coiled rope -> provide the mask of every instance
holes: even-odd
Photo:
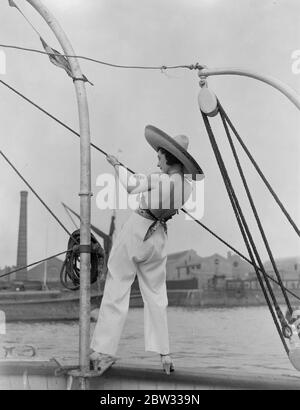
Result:
[[[88,252],[92,250],[91,259],[91,283],[93,283],[97,280],[98,274],[102,273],[105,261],[105,253],[101,246],[93,235],[91,233],[91,248],[82,250],[84,245],[80,246],[80,230],[77,230],[71,233],[69,231],[49,207],[17,169],[2,151],[0,151],[1,155],[33,193],[47,210],[70,237],[68,243],[67,251],[55,255],[24,267],[24,266],[0,276],[3,277],[27,268],[36,264],[53,258],[66,252],[66,257],[61,269],[60,276],[61,282],[64,287],[70,290],[77,290],[80,286],[80,271],[78,265],[79,263],[80,251]],[[71,281],[72,287],[70,284]]]
[[[96,281],[99,275],[103,272],[105,265],[105,253],[99,242],[96,239],[92,233],[91,236],[91,246],[77,245],[80,241],[80,230],[75,230],[69,239],[68,244],[68,250],[63,264],[61,270],[60,274],[60,278],[61,282],[65,288],[75,291],[80,288],[80,253],[85,252],[91,253],[91,278],[90,280],[92,285]]]

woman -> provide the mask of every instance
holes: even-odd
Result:
[[[150,145],[157,151],[160,173],[144,177],[138,174],[129,176],[125,169],[114,156],[107,156],[108,162],[113,166],[120,181],[126,188],[129,194],[141,193],[139,206],[124,225],[112,248],[108,262],[108,272],[98,318],[91,344],[92,352],[90,356],[92,366],[102,373],[116,361],[115,356],[129,307],[130,291],[132,283],[137,275],[144,304],[144,318],[145,350],[159,353],[164,371],[168,374],[175,369],[170,354],[167,322],[166,261],[167,228],[166,221],[174,216],[187,200],[191,193],[191,186],[186,175],[198,180],[204,177],[202,170],[196,162],[187,152],[188,144],[188,138],[182,135],[172,138],[160,130],[152,126],[147,126],[145,130],[145,136]]]

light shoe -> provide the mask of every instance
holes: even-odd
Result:
[[[101,375],[107,370],[116,362],[117,358],[113,356],[111,356],[107,354],[99,353],[94,351],[90,354],[89,359],[90,357],[90,369],[95,371],[99,373],[99,375]]]
[[[169,354],[163,355],[161,353],[161,361],[164,372],[166,372],[167,375],[170,375],[170,373],[175,371],[174,365],[171,357]]]

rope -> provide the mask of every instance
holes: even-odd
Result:
[[[1,150],[0,153],[2,156],[13,169],[22,180],[28,187],[31,191],[38,199],[47,210],[59,224],[65,231],[70,237],[71,233],[68,230],[53,212],[48,206],[37,193],[32,187],[25,179],[21,174],[10,161],[4,154]]]
[[[271,250],[267,239],[261,222],[250,191],[245,177],[241,166],[240,161],[232,140],[227,124],[225,117],[223,115],[224,109],[220,113],[226,134],[233,154],[244,186],[252,210],[264,243],[266,248],[273,267],[275,273],[281,289],[290,314],[292,314],[292,309],[284,287],[282,281],[281,277],[279,273]]]
[[[263,265],[260,258],[251,234],[235,193],[228,174],[209,122],[207,116],[202,113],[202,115],[209,138],[223,179],[230,200],[239,226],[246,246],[253,264],[255,264],[253,252],[254,252],[262,272],[278,317],[283,327],[286,326],[285,319],[274,295],[269,281],[265,274]],[[287,354],[288,354],[289,350],[283,336],[282,331],[280,328],[269,298],[261,278],[259,271],[255,268],[256,275],[260,284],[272,317],[277,330]]]
[[[80,138],[80,134],[64,123],[56,117],[28,98],[23,94],[15,89],[11,86],[2,80],[0,80],[0,84],[1,83],[29,103],[55,121],[68,130],[72,133]],[[92,142],[90,145],[97,150],[106,156],[108,155],[106,152],[94,144]],[[129,172],[134,173],[132,170],[120,162],[120,166],[121,165],[126,168]]]
[[[188,66],[172,66],[168,67],[163,65],[159,67],[147,66],[129,66],[113,64],[90,58],[79,56],[75,56],[63,54],[54,49],[48,45],[39,32],[21,10],[15,2],[14,0],[9,0],[9,5],[16,8],[35,32],[38,36],[44,48],[45,52],[41,52],[40,50],[32,49],[21,47],[16,46],[2,45],[2,47],[11,48],[26,51],[32,52],[36,52],[40,54],[47,54],[51,62],[55,65],[65,70],[69,77],[73,78],[73,82],[77,81],[81,81],[88,82],[92,85],[95,85],[90,82],[84,74],[79,78],[74,77],[72,69],[68,58],[80,58],[98,63],[104,65],[112,67],[122,68],[139,69],[152,69],[159,70],[163,73],[166,69],[175,68],[179,68],[198,69],[205,68],[197,63],[194,65],[192,64]]]
[[[71,234],[58,218],[36,192],[20,173],[2,152],[1,150],[0,153],[19,176],[43,205],[59,224],[68,234],[70,238],[68,244],[68,249],[66,257],[61,270],[60,277],[62,285],[68,289],[73,290],[77,290],[80,286],[80,270],[77,266],[80,256],[80,229]],[[104,252],[97,240],[91,234],[91,251],[91,283],[93,283],[97,280],[98,274],[102,268],[104,257]],[[10,274],[26,268],[35,264],[31,264],[8,273]],[[73,284],[72,288],[69,284],[69,280]],[[53,258],[53,257],[43,259],[46,260]],[[36,263],[42,262],[40,261]]]
[[[8,0],[11,7],[15,7],[20,13],[31,27],[36,33],[39,37],[40,36],[39,32],[37,30],[32,24],[26,16],[15,2],[14,0]]]
[[[9,0],[10,7],[15,7],[20,13],[35,32],[38,36],[42,44],[46,54],[48,55],[50,62],[66,71],[67,75],[73,79],[73,81],[79,81],[89,82],[93,87],[93,83],[90,82],[84,74],[79,78],[74,77],[72,69],[69,60],[59,52],[48,45],[39,32],[25,15],[14,1],[15,0]]]
[[[234,247],[227,242],[218,235],[215,233],[204,224],[200,221],[195,218],[184,209],[182,207],[181,211],[188,215],[190,217],[198,224],[204,229],[234,252],[239,255],[239,256],[261,272],[262,272],[259,267],[239,251]],[[296,299],[300,301],[300,297],[291,291],[287,288],[285,288],[286,292],[288,293]],[[280,284],[272,277],[265,272],[265,274],[268,278],[270,280],[274,283],[278,285]]]
[[[68,252],[68,250],[66,251],[61,252],[49,257],[43,259],[32,263],[28,265],[20,267],[12,271],[10,271],[4,274],[0,275],[0,278],[5,277],[12,274],[24,269],[28,269],[27,268],[38,264],[45,261],[49,260],[66,253]]]
[[[80,134],[67,125],[43,108],[36,103],[31,100],[23,94],[2,80],[0,80],[0,84],[1,83],[16,94],[35,107],[49,117],[58,123],[72,133],[80,138]],[[230,245],[211,230],[202,223],[194,218],[193,216],[186,211],[182,209],[183,213],[184,212],[190,217],[197,223],[205,229],[216,238],[234,251],[238,254],[245,260],[251,264],[255,267],[256,265],[252,263],[249,259],[240,252]],[[92,147],[101,153],[106,156],[108,155],[104,150],[92,143],[91,144]],[[287,289],[286,290],[287,292],[300,301],[300,297],[295,294]],[[135,172],[121,162],[119,163],[130,172],[134,174]],[[268,276],[274,283],[279,284],[276,280],[269,276]]]
[[[80,268],[79,266],[81,249],[84,245],[78,245],[80,238],[80,230],[78,229],[71,234],[73,235],[69,238],[68,245],[68,250],[66,254],[65,260],[62,266],[60,274],[60,280],[64,287],[70,290],[76,290],[80,288]],[[99,242],[96,239],[92,233],[91,235],[91,246],[84,249],[85,252],[91,252],[91,274],[90,279],[92,284],[97,280],[99,273],[100,275],[105,267],[105,253]]]
[[[77,230],[78,228],[78,227],[73,218],[67,207],[63,202],[62,204],[67,214],[71,220],[74,225]]]
[[[249,190],[247,185],[232,142],[224,117],[225,114],[226,118],[241,144],[241,140],[224,111],[221,106],[220,112],[225,129],[237,163],[249,200],[257,222],[266,247],[274,270],[283,293],[290,312],[291,312],[291,307],[288,299],[280,276],[278,271],[272,254],[255,207]],[[106,65],[119,68],[157,69],[162,71],[167,69],[176,68],[200,69],[204,67],[197,63],[194,65],[162,66],[157,67],[141,66],[129,66],[113,64],[82,56],[74,56],[62,54],[54,50],[50,54],[51,56],[68,57],[76,57]],[[246,152],[248,156],[260,175],[278,204],[298,234],[299,236],[300,232],[289,215],[261,172],[248,150]],[[38,35],[43,43],[43,39],[41,35],[35,28],[16,4],[13,0],[10,0],[10,5],[17,8],[17,9]],[[43,52],[39,50],[7,45],[1,45],[2,47],[11,48],[32,52],[49,55],[47,51]],[[47,206],[18,172],[14,167],[13,167],[19,175],[48,210],[65,230],[69,233],[66,229]],[[73,80],[81,80],[85,81],[85,78],[73,78]],[[52,118],[54,119],[62,124],[60,121],[53,117]],[[9,162],[5,156],[1,153],[8,162]],[[104,151],[100,150],[106,155],[107,155]],[[26,99],[26,97],[22,95],[22,97]],[[47,111],[47,115],[51,116]],[[81,136],[77,133],[75,134],[79,136]],[[38,108],[43,111],[39,106]],[[126,167],[129,171],[133,172]],[[5,85],[9,86],[3,82]],[[245,148],[243,143],[243,148]]]
[[[222,116],[223,116],[227,123],[230,127],[244,151],[250,160],[263,181],[271,194],[275,200],[297,234],[300,236],[300,231],[296,224],[293,220],[275,192],[261,170],[248,149],[244,143],[242,139],[236,130],[220,103],[219,104],[219,109]]]
[[[126,65],[116,64],[88,57],[77,55],[71,55],[59,53],[51,53],[51,55],[58,56],[63,56],[69,58],[74,58],[81,59],[89,61],[103,65],[116,68],[132,69],[153,70],[158,70],[161,72],[167,70],[176,69],[180,69],[199,70],[205,67],[199,64],[199,63],[187,65],[179,65],[169,66],[165,65],[159,66],[146,66],[130,65]],[[0,44],[0,47],[20,50],[30,52],[41,54],[49,55],[47,52],[36,49],[31,48],[27,48],[13,45]]]

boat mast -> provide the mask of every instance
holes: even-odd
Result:
[[[79,117],[80,139],[80,216],[81,220],[80,227],[80,330],[79,353],[79,359],[80,371],[82,375],[86,374],[89,370],[90,321],[90,243],[91,239],[90,230],[91,198],[91,166],[90,143],[90,131],[88,106],[86,92],[82,74],[77,58],[69,56],[68,60],[71,66],[73,77],[78,80],[74,81]],[[60,25],[50,11],[44,6],[40,0],[27,0],[45,20],[55,35],[66,55],[76,55],[69,40]],[[87,379],[84,377],[79,377],[81,389],[87,389]]]

